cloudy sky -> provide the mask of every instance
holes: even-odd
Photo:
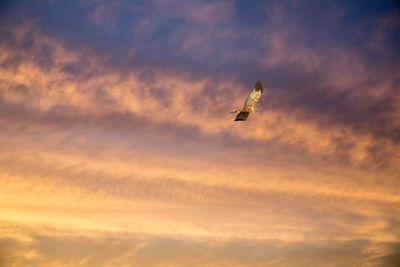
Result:
[[[0,1],[0,266],[394,266],[400,259],[400,10],[396,1],[365,0],[361,1],[260,1],[86,0],[68,1],[54,0],[22,1]],[[263,82],[264,92],[257,106],[259,112],[250,116],[247,122],[235,122],[231,110],[241,107],[257,79]]]

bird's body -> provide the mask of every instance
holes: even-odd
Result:
[[[257,111],[254,107],[255,105],[259,100],[261,96],[263,90],[262,83],[261,81],[257,81],[253,90],[247,98],[244,107],[240,110],[234,110],[230,113],[240,113],[236,116],[235,121],[246,121],[249,115],[249,114],[257,112]]]

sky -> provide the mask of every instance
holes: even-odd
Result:
[[[0,1],[0,266],[395,266],[400,260],[400,7],[395,0],[331,1],[270,1],[80,0],[71,1],[51,0],[23,1]],[[262,80],[264,90],[255,113],[245,122],[235,122],[231,110],[241,108],[257,80]]]

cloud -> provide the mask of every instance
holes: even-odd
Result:
[[[26,266],[28,261],[35,265],[159,265],[214,265],[263,266],[381,265],[395,262],[399,234],[396,227],[399,221],[398,168],[400,160],[398,136],[399,120],[397,31],[399,26],[396,13],[389,2],[381,4],[378,9],[371,3],[316,3],[304,6],[292,0],[288,6],[276,1],[248,4],[238,1],[229,3],[157,1],[132,3],[121,1],[111,4],[101,1],[50,2],[32,5],[16,1],[8,5],[0,27],[0,197],[3,262]],[[229,111],[242,106],[255,80],[263,80],[264,92],[258,106],[260,111],[243,124],[234,123]]]
[[[307,108],[293,106],[291,98],[266,88],[265,104],[261,101],[260,106],[267,107],[263,115],[257,114],[261,121],[256,131],[243,131],[231,128],[229,114],[225,111],[231,109],[233,104],[241,105],[246,96],[245,92],[232,91],[235,86],[233,81],[225,80],[203,79],[191,80],[186,74],[180,75],[174,72],[138,67],[121,73],[119,68],[106,67],[104,59],[93,52],[69,51],[56,41],[45,36],[39,31],[16,27],[15,31],[19,32],[20,41],[14,40],[4,48],[3,69],[3,86],[8,89],[2,93],[2,101],[8,105],[12,103],[28,113],[39,114],[42,119],[54,117],[53,113],[64,117],[63,121],[78,122],[83,119],[88,123],[109,119],[115,124],[117,117],[132,118],[132,126],[141,120],[141,124],[162,125],[161,128],[168,128],[172,124],[178,127],[192,128],[192,134],[198,131],[202,134],[213,135],[238,136],[245,140],[253,140],[264,143],[272,140],[304,149],[313,154],[322,153],[333,158],[342,158],[345,162],[369,158],[371,149],[385,161],[392,156],[389,147],[393,141],[382,136],[375,136],[367,131],[359,132],[354,125],[338,124],[329,124],[325,114],[314,115],[310,109],[315,98],[322,99],[327,96],[322,92],[303,95],[294,93],[293,98],[301,101]],[[325,107],[331,103],[341,103],[332,112],[336,114],[348,109],[344,105],[347,97],[333,93],[332,97],[327,98]],[[30,38],[32,54],[15,48],[11,43],[25,43],[26,34]],[[43,47],[52,52],[42,58],[41,53]],[[276,107],[278,102],[292,109]],[[7,62],[20,64],[11,69]],[[365,142],[355,145],[355,140],[361,138]],[[15,54],[20,55],[18,60],[11,59]],[[81,53],[91,54],[85,58]],[[234,101],[226,102],[233,97]]]
[[[97,266],[102,263],[110,266],[135,265],[147,266],[164,265],[187,266],[187,265],[200,266],[207,264],[219,265],[223,264],[251,266],[262,266],[266,264],[273,266],[323,266],[327,264],[335,264],[339,266],[358,265],[367,264],[367,260],[375,255],[370,253],[369,249],[375,246],[365,240],[337,241],[327,245],[316,243],[294,243],[290,244],[282,243],[272,240],[249,240],[243,239],[221,240],[199,240],[176,238],[163,238],[145,235],[136,235],[100,233],[93,235],[81,235],[70,232],[60,232],[55,229],[42,229],[40,234],[30,234],[32,240],[29,244],[14,240],[13,251],[5,259],[21,265],[28,263],[33,266],[44,266],[49,263],[70,266],[82,265],[87,266]],[[382,256],[371,262],[372,266],[379,266],[382,262],[394,264],[393,260],[396,254],[386,250]],[[6,244],[11,245],[10,239]],[[155,252],[158,257],[153,257]],[[23,231],[29,231],[26,227]]]

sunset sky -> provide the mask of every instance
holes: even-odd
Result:
[[[69,1],[53,0],[23,1],[0,1],[0,266],[350,266],[395,266],[400,260],[400,5],[395,0],[325,1],[263,1],[85,0]],[[244,122],[235,122],[230,110],[241,108],[257,80],[263,81],[264,92],[257,106],[258,112]]]

